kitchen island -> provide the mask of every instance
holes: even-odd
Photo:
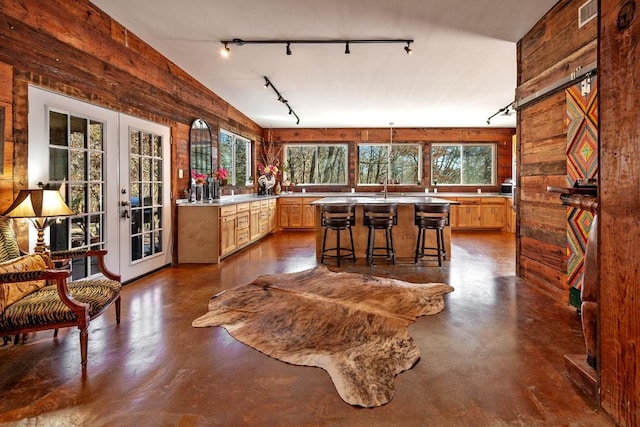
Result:
[[[413,263],[414,259],[418,230],[414,222],[414,203],[446,204],[456,204],[460,202],[427,196],[394,196],[382,197],[360,196],[342,197],[326,197],[310,203],[316,206],[316,256],[319,261],[321,256],[324,231],[321,220],[321,206],[329,204],[356,204],[356,217],[355,224],[352,228],[355,250],[357,258],[364,259],[367,245],[368,228],[363,223],[363,204],[394,203],[398,205],[398,223],[393,229],[393,236],[397,263]],[[445,246],[447,253],[447,261],[451,256],[451,230],[448,222],[444,232]],[[335,246],[335,233],[329,232],[327,238],[327,247]],[[435,232],[429,232],[427,236],[428,246],[435,246]],[[343,245],[347,245],[348,239],[342,238]]]

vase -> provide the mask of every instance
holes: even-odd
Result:
[[[220,185],[222,186],[226,186],[228,182],[228,180],[226,179],[221,179],[220,181]]]

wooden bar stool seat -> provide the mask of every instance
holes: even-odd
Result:
[[[419,258],[432,256],[438,258],[438,267],[442,266],[442,259],[446,260],[447,253],[444,241],[444,227],[448,224],[450,205],[446,204],[415,203],[415,224],[418,228],[418,234],[416,246],[414,263],[417,263]],[[436,246],[426,246],[426,234],[427,230],[435,230]]]
[[[367,204],[363,205],[364,219],[363,223],[368,229],[368,240],[366,252],[367,261],[369,265],[373,265],[375,257],[383,257],[395,264],[395,250],[393,240],[393,226],[397,224],[397,204],[388,204],[377,203],[373,204]],[[385,246],[375,246],[375,240],[376,230],[384,230],[385,236]]]
[[[356,260],[353,236],[352,233],[352,226],[355,225],[355,204],[328,204],[321,207],[321,224],[324,229],[323,243],[322,248],[321,263],[325,264],[325,257],[336,258],[338,268],[342,258],[352,258],[354,262]],[[327,234],[331,230],[336,232],[336,243],[335,247],[326,248]],[[342,247],[341,238],[341,232],[349,230],[350,247],[346,248]]]

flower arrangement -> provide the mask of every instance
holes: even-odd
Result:
[[[192,175],[191,173],[192,179],[194,179],[196,183],[197,184],[203,184],[207,181],[208,175],[197,172],[194,170],[192,170]]]
[[[270,177],[273,176],[277,176],[279,172],[279,168],[277,166],[269,164],[267,165],[262,165],[262,164],[258,166],[258,170],[262,176],[263,175]]]
[[[227,169],[223,168],[219,168],[213,173],[214,179],[219,180],[226,180],[228,177],[228,173]]]

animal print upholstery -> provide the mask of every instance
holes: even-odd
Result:
[[[36,325],[53,324],[75,321],[75,316],[72,310],[63,303],[59,296],[55,285],[48,285],[35,292],[25,296],[6,308],[0,319],[0,330],[13,330]],[[89,317],[93,318],[118,297],[121,287],[119,282],[107,279],[89,279],[68,283],[69,293],[76,301],[89,304]]]
[[[10,220],[0,216],[0,262],[8,261],[19,257],[21,254]]]
[[[8,307],[21,299],[27,295],[45,286],[45,280],[38,280],[28,277],[24,277],[25,281],[21,282],[11,283],[0,282],[0,314]],[[0,274],[20,274],[24,275],[28,272],[43,270],[48,268],[48,264],[46,259],[40,255],[32,254],[15,258],[9,261],[0,262]]]

